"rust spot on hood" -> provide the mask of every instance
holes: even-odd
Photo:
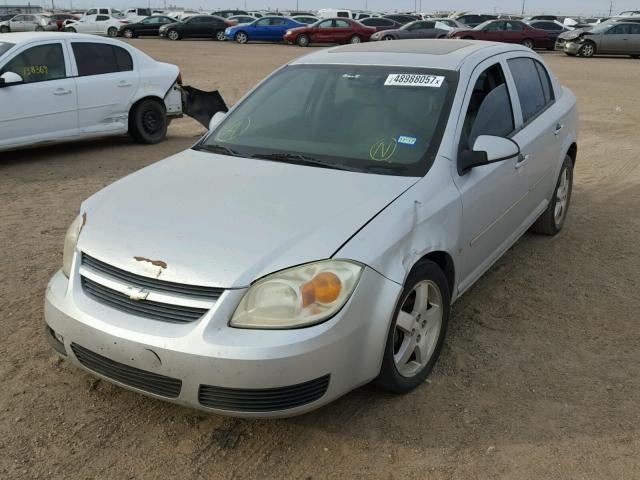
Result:
[[[161,269],[165,269],[168,267],[167,266],[166,262],[159,260],[153,260],[143,257],[139,256],[135,256],[134,259],[139,262],[146,262],[150,263],[155,266],[160,267]]]

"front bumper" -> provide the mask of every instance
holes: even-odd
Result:
[[[563,47],[563,51],[566,53],[574,55],[578,54],[582,45],[583,44],[571,41],[566,41]]]
[[[374,379],[379,374],[390,319],[402,287],[367,267],[351,299],[337,315],[322,324],[294,330],[255,330],[230,328],[228,321],[244,293],[244,289],[225,291],[211,310],[196,322],[185,324],[173,324],[139,317],[111,308],[87,296],[83,291],[76,270],[70,282],[60,271],[51,280],[47,289],[45,303],[45,332],[63,346],[71,363],[126,388],[157,398],[200,409],[228,415],[252,417],[287,417],[313,410]],[[309,402],[301,404],[290,398],[280,398],[289,393]],[[165,391],[165,387],[173,385],[178,382],[177,390]],[[160,383],[151,389],[146,382],[155,380]],[[246,397],[255,402],[247,405]]]

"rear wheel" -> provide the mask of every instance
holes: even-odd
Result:
[[[588,41],[584,43],[584,44],[580,49],[577,55],[587,58],[593,57],[596,52],[596,48],[594,43],[589,41]]]
[[[297,45],[301,47],[305,47],[309,46],[310,42],[310,39],[308,35],[302,34],[304,35],[299,35],[296,40]]]
[[[66,27],[65,30],[67,32],[73,33],[77,33],[76,29],[72,27]]]
[[[226,39],[226,38],[224,30],[218,30],[215,35],[216,40],[219,41],[225,41]]]
[[[149,144],[156,144],[163,140],[166,136],[168,123],[164,106],[158,101],[151,99],[145,99],[136,104],[132,109],[129,116],[129,132],[133,139],[140,143]]]
[[[534,224],[531,228],[531,232],[547,235],[555,235],[561,231],[564,225],[569,208],[572,190],[573,174],[573,160],[567,154],[561,169],[552,198],[547,208]]]
[[[242,44],[246,44],[248,41],[248,37],[246,33],[244,32],[239,32],[235,35],[235,39],[237,43]]]
[[[630,55],[631,58],[635,59],[639,59],[640,57],[640,55]]]
[[[123,36],[126,38],[130,38],[128,39],[134,38],[134,34],[133,30],[132,30],[128,28],[123,31]]]
[[[530,39],[525,39],[520,43],[527,48],[532,49],[534,48],[534,45],[532,40]]]
[[[392,321],[386,344],[381,371],[376,381],[377,385],[386,390],[398,393],[405,393],[422,384],[431,371],[440,354],[446,333],[450,310],[450,294],[446,277],[438,265],[431,261],[423,261],[414,268],[407,279]]]
[[[180,39],[180,34],[175,30],[171,30],[167,33],[167,37],[169,40],[176,41]]]
[[[118,29],[115,27],[110,27],[109,29],[108,27],[107,33],[109,37],[116,37],[117,35]]]
[[[393,36],[391,35],[387,35],[382,38],[383,41],[390,41],[395,40]]]
[[[354,35],[349,39],[349,43],[352,44],[357,44],[361,43],[362,40],[361,40],[360,36],[356,35]]]

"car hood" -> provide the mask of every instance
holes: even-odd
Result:
[[[188,150],[139,171],[116,182],[85,201],[81,210],[85,223],[77,245],[80,250],[98,259],[125,270],[174,282],[227,288],[242,287],[271,272],[312,261],[329,258],[366,223],[416,182],[417,178],[369,174],[220,155]]]
[[[587,29],[577,29],[570,31],[561,33],[558,37],[566,40],[570,40],[578,38],[582,35],[587,32]]]

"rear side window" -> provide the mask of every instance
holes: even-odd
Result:
[[[13,58],[0,70],[0,75],[8,72],[12,72],[21,75],[25,83],[30,83],[61,79],[66,77],[66,70],[63,51],[60,43],[36,46],[24,51]]]
[[[98,15],[96,19],[96,21],[108,21],[110,17],[106,15]]]
[[[508,60],[508,64],[515,82],[518,95],[522,111],[524,124],[526,123],[543,111],[552,99],[552,93],[548,75],[544,72],[544,76],[541,80],[541,73],[538,68],[544,69],[541,65],[538,67],[537,62],[530,58],[516,58]]]
[[[107,44],[95,43],[77,43],[72,43],[74,55],[78,69],[78,76],[82,77],[86,76],[106,74],[133,70],[133,63],[131,55],[123,48]]]

